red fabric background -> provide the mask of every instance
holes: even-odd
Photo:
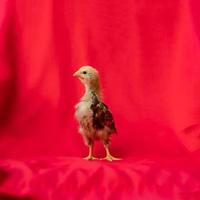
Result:
[[[101,199],[117,198],[122,199],[200,199],[199,151],[200,147],[200,38],[200,4],[198,0],[175,0],[171,1],[149,0],[82,1],[78,0],[36,0],[32,1],[22,0],[0,0],[0,7],[0,151],[2,171],[1,186],[3,195],[0,199],[11,199],[11,195],[37,199],[98,199],[102,195]],[[123,161],[112,164],[96,162],[90,163],[74,157],[82,157],[87,153],[87,149],[84,145],[81,137],[77,132],[77,125],[74,119],[74,106],[78,101],[83,92],[83,88],[79,82],[72,77],[72,73],[82,65],[92,65],[99,70],[104,91],[105,101],[111,109],[114,115],[119,134],[113,137],[111,149],[114,154],[123,157]],[[103,157],[104,151],[101,145],[97,144],[95,153]],[[46,170],[43,177],[37,170]],[[66,187],[57,184],[60,180],[64,182]],[[47,182],[52,185],[45,184],[42,188],[40,185]],[[67,172],[62,180],[62,173]],[[112,185],[119,180],[120,183]],[[104,189],[98,188],[99,184]],[[138,174],[132,174],[136,170]],[[141,186],[139,190],[137,184]]]

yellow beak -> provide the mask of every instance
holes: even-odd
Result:
[[[75,77],[79,77],[79,71],[77,71],[72,75]]]

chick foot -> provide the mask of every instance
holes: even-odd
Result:
[[[93,154],[93,143],[92,143],[88,145],[89,147],[89,152],[88,156],[83,158],[83,159],[88,160],[98,160],[98,158],[94,157]]]
[[[111,162],[115,160],[117,161],[118,160],[123,160],[121,158],[117,158],[109,154],[107,154],[105,158],[102,159],[105,160],[106,160]]]
[[[109,150],[109,145],[107,144],[104,145],[106,152],[106,157],[102,159],[104,160],[111,161],[117,160],[121,160],[121,158],[117,158],[111,155],[111,154]]]
[[[93,156],[89,155],[88,156],[83,158],[83,159],[88,160],[97,160],[99,159]]]

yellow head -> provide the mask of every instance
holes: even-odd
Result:
[[[81,82],[86,86],[92,89],[94,89],[98,87],[99,87],[99,75],[98,71],[94,68],[90,66],[82,66],[79,70],[74,73],[73,76],[78,77]]]

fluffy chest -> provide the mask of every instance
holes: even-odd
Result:
[[[82,101],[76,105],[76,111],[75,115],[77,119],[77,120],[82,121],[82,120],[87,118],[88,119],[92,119],[93,112],[92,111],[90,107],[91,107],[91,102],[89,101]]]

